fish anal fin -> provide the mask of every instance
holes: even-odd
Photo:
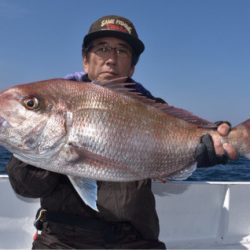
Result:
[[[175,181],[185,180],[186,179],[191,176],[194,171],[195,171],[197,167],[197,163],[195,163],[181,170],[166,177],[166,180]]]

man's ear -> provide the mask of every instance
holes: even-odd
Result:
[[[87,56],[84,56],[83,59],[82,64],[83,62],[83,68],[85,73],[88,74],[89,63],[88,62]]]
[[[129,77],[132,77],[133,73],[134,73],[135,67],[136,66],[132,65],[129,73]]]

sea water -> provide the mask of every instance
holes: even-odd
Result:
[[[250,181],[250,160],[242,157],[239,160],[230,162],[228,164],[224,165],[217,165],[213,167],[205,168],[200,168],[195,171],[192,175],[192,176],[187,179],[189,181]],[[4,148],[0,146],[0,173],[6,173],[5,168],[5,167],[9,160],[11,156],[11,154],[6,150]]]

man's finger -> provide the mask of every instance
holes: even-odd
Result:
[[[231,160],[235,160],[239,157],[238,156],[237,152],[232,145],[228,143],[224,143],[223,146],[223,147],[226,152],[228,156]]]
[[[223,124],[220,124],[217,128],[218,133],[222,136],[224,136],[228,135],[228,134],[230,131],[231,127],[226,123],[221,123]]]

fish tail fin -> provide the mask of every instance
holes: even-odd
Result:
[[[249,160],[250,158],[250,119],[247,120],[241,123],[232,129],[228,136],[228,141],[231,145],[232,144],[239,154],[240,155],[248,158]]]

